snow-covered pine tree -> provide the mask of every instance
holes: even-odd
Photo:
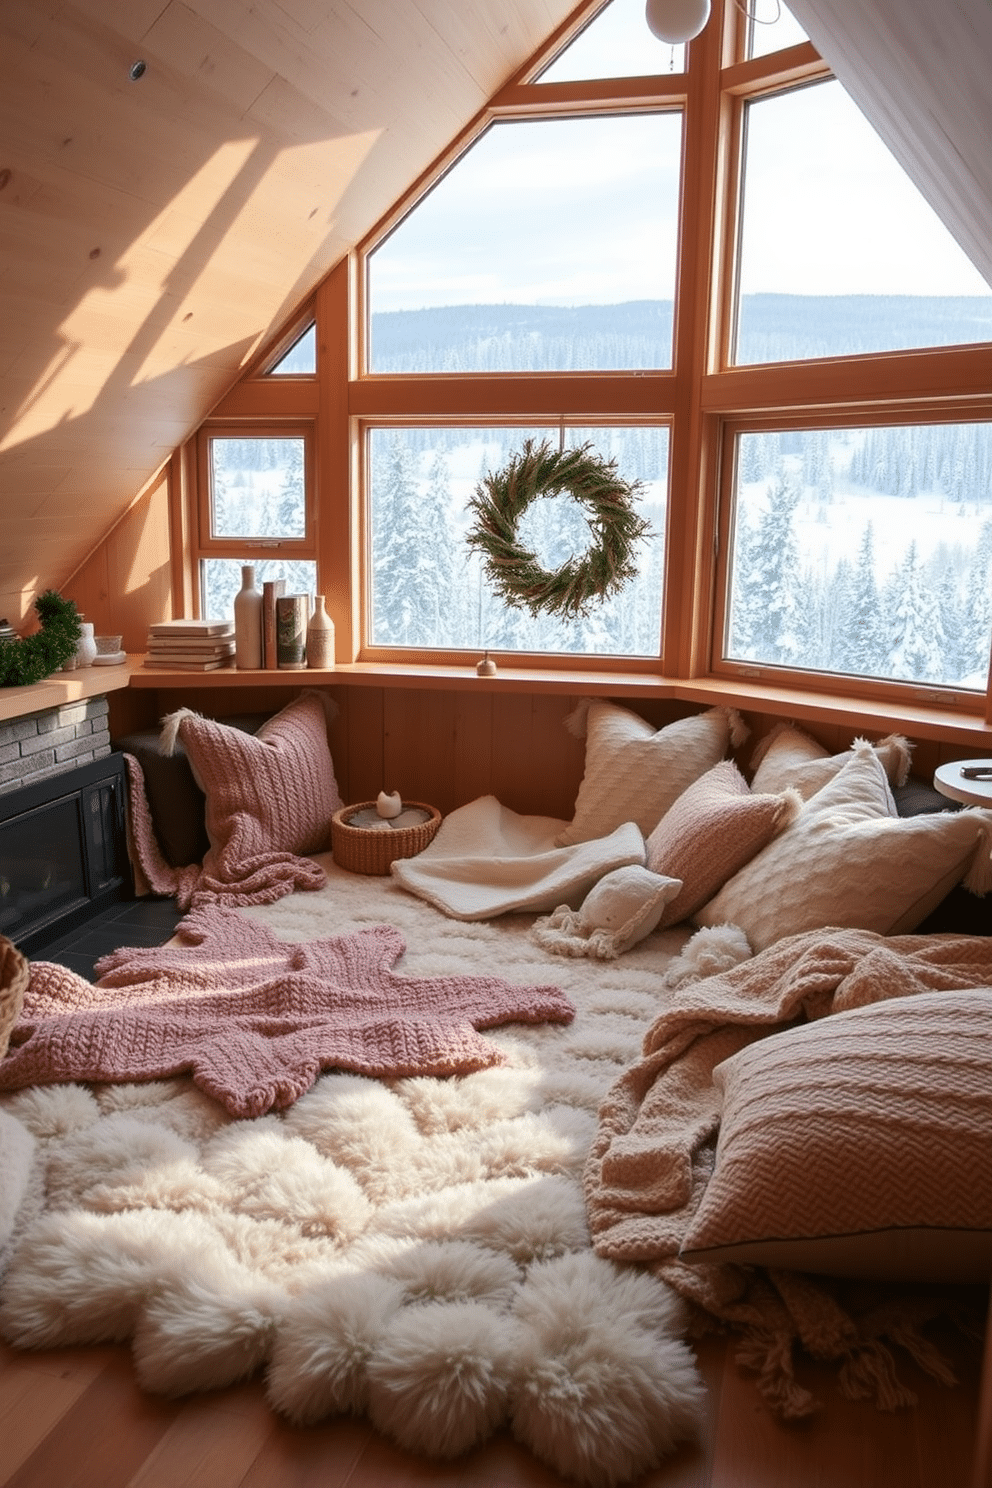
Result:
[[[940,683],[945,680],[945,640],[938,601],[922,570],[914,539],[886,587],[886,622],[889,637],[885,673],[893,678]]]

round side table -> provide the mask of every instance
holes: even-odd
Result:
[[[953,800],[967,804],[992,807],[992,759],[975,759],[948,762],[938,767],[935,773],[933,783],[936,790]]]

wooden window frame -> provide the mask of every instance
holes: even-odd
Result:
[[[671,443],[671,419],[658,415],[634,417],[618,413],[607,416],[591,414],[554,416],[534,412],[517,413],[512,410],[491,416],[445,418],[421,415],[362,417],[355,420],[356,446],[358,450],[359,525],[360,559],[358,582],[362,642],[356,659],[362,663],[392,666],[418,660],[437,666],[464,667],[481,653],[478,648],[468,647],[456,651],[439,647],[422,650],[375,645],[369,639],[372,581],[370,547],[369,449],[371,432],[382,429],[496,426],[540,427],[596,424],[628,428],[666,428]],[[622,676],[657,674],[661,666],[663,638],[659,628],[659,656],[628,656],[554,652],[503,652],[492,646],[488,653],[500,664],[523,670],[546,670],[550,667],[582,673],[602,672],[604,666]],[[669,459],[667,510],[671,510],[671,467]],[[667,530],[664,535],[667,568]]]
[[[847,408],[810,418],[795,410],[785,417],[758,419],[752,417],[720,420],[721,451],[717,532],[707,608],[712,617],[709,674],[715,678],[726,678],[729,683],[745,680],[812,694],[843,693],[866,701],[911,709],[921,703],[972,712],[984,697],[981,690],[934,683],[858,676],[843,673],[793,668],[772,663],[727,659],[721,654],[726,627],[735,512],[736,443],[738,434],[795,430],[802,432],[854,427],[865,428],[908,427],[965,422],[992,422],[992,410],[984,421],[945,405],[938,410],[928,406],[925,417],[912,408],[875,410],[867,420]]]
[[[319,505],[317,487],[317,431],[314,419],[287,419],[278,420],[208,421],[197,432],[195,443],[197,477],[193,513],[191,552],[196,613],[200,614],[201,596],[200,573],[202,559],[221,559],[246,563],[279,556],[292,561],[311,561],[316,565],[319,585],[320,569],[318,557]],[[236,537],[215,537],[210,531],[210,441],[215,438],[262,439],[296,437],[304,441],[305,530],[302,538]]]
[[[266,379],[258,369],[272,363],[272,349],[224,399],[214,418],[236,420],[241,433],[311,421],[314,465],[325,499],[311,483],[314,524],[312,556],[337,625],[339,666],[366,677],[449,677],[452,686],[470,686],[463,656],[431,651],[417,661],[366,648],[363,429],[369,422],[622,420],[657,419],[671,428],[662,653],[649,664],[606,662],[619,687],[644,685],[697,704],[718,702],[829,721],[867,719],[912,731],[917,723],[932,736],[985,742],[992,724],[992,678],[984,696],[933,697],[933,690],[809,674],[752,678],[715,663],[716,607],[729,507],[728,440],[744,428],[968,420],[992,417],[987,344],[786,363],[733,366],[729,359],[736,271],[743,111],[746,100],[834,75],[809,42],[751,60],[744,57],[744,18],[737,0],[715,0],[711,21],[691,44],[684,74],[555,83],[530,81],[601,6],[581,4],[317,289],[312,304],[317,327],[318,376]],[[366,256],[494,120],[674,108],[683,109],[683,151],[672,370],[642,373],[373,374],[365,371]],[[512,658],[514,669],[532,660],[536,687],[580,684],[586,657]],[[190,562],[219,550],[195,540]],[[304,323],[298,313],[279,344],[285,345]],[[226,556],[246,553],[240,542]]]

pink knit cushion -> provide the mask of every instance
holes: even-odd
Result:
[[[653,873],[683,881],[679,894],[666,905],[660,922],[661,927],[682,921],[710,899],[741,868],[750,861],[795,814],[800,803],[795,794],[753,794],[741,772],[731,759],[716,764],[678,797],[647,839],[647,866]]]
[[[195,892],[219,896],[231,903],[258,903],[280,897],[272,891],[278,881],[284,894],[294,887],[319,887],[325,879],[319,865],[294,862],[296,855],[315,853],[329,847],[331,816],[341,805],[327,738],[327,716],[319,694],[308,692],[292,701],[252,735],[182,708],[164,721],[162,741],[166,754],[180,738],[195,776],[206,797],[206,826],[210,844]]]
[[[992,990],[924,992],[842,1012],[759,1040],[717,1065],[713,1080],[723,1097],[716,1166],[680,1252],[690,1262],[727,1262],[842,1275],[958,1282],[987,1282],[992,1261],[992,1104],[988,1096],[992,1071]]]

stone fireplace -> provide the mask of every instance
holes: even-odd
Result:
[[[110,753],[106,697],[98,697],[0,723],[0,933],[31,955],[113,903],[134,896],[126,842],[126,780],[122,755]]]

